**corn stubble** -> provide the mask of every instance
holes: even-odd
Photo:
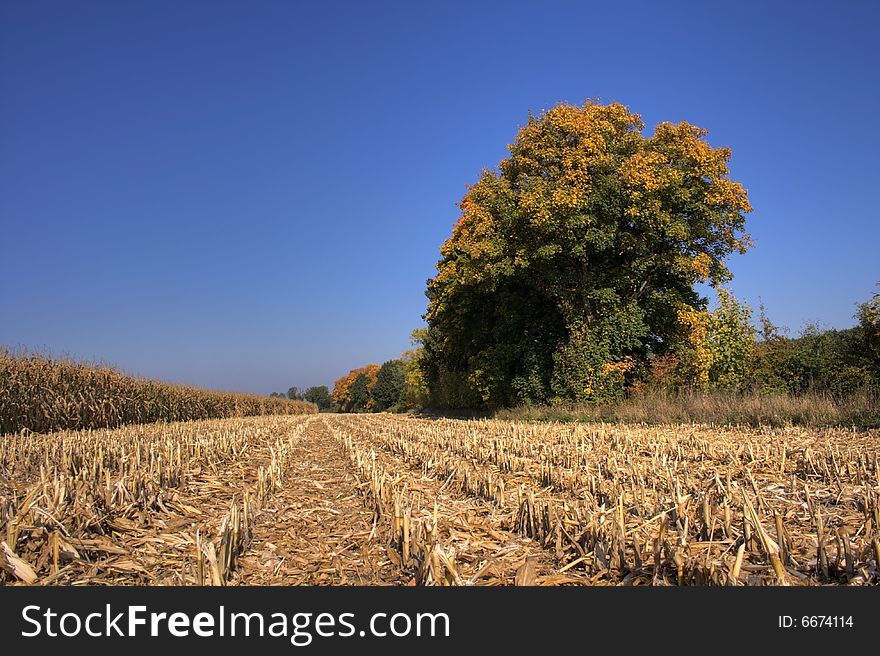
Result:
[[[249,547],[252,528],[273,494],[282,487],[292,449],[314,416],[249,418],[135,426],[109,430],[10,435],[0,439],[0,577],[7,581],[46,584],[225,584],[236,567],[238,556]]]
[[[880,583],[878,432],[787,429],[726,429],[704,426],[569,425],[496,421],[422,420],[390,415],[259,417],[138,426],[109,430],[10,435],[0,440],[0,581],[9,584],[159,584],[218,585],[352,582],[413,585],[875,585]],[[332,548],[288,554],[290,572],[258,555],[283,551],[298,529],[301,545],[334,544]],[[311,459],[316,481],[304,481],[303,457]],[[335,487],[326,484],[328,462],[340,473]],[[317,512],[332,513],[333,523],[316,519]],[[274,530],[282,512],[285,530]],[[298,504],[290,491],[307,496]],[[361,573],[355,582],[346,571]]]

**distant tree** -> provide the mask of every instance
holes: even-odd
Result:
[[[288,389],[287,398],[291,400],[303,400],[303,395],[300,391],[298,387],[294,386]]]
[[[345,412],[353,411],[352,400],[350,396],[350,391],[353,384],[359,375],[364,374],[368,377],[369,381],[368,386],[368,392],[375,383],[379,368],[378,364],[369,364],[362,367],[350,370],[346,375],[341,377],[335,382],[331,396],[334,404],[340,411]]]
[[[404,352],[400,359],[404,363],[405,373],[404,403],[407,408],[423,408],[428,405],[429,395],[429,390],[425,373],[422,367],[425,353],[422,342],[428,332],[425,328],[412,330],[411,339],[413,348]]]
[[[329,390],[327,386],[314,386],[307,389],[303,394],[303,399],[317,405],[320,411],[328,411],[332,406],[332,399]]]
[[[858,307],[857,317],[862,334],[863,348],[870,367],[873,371],[876,384],[880,384],[880,292],[874,292],[870,299]]]
[[[276,392],[272,392],[269,396],[272,398],[287,398],[284,393]]]
[[[350,411],[359,412],[365,410],[370,406],[371,399],[370,390],[370,377],[364,373],[358,375],[354,382],[353,382],[349,391]]]
[[[404,363],[400,360],[391,360],[384,363],[378,371],[376,382],[372,390],[372,396],[374,403],[374,409],[380,411],[399,406],[403,399],[406,369]]]

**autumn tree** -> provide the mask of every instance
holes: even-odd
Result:
[[[370,364],[350,371],[335,382],[332,394],[332,399],[334,404],[340,411],[349,412],[353,410],[353,401],[351,397],[351,387],[358,377],[362,374],[367,377],[367,392],[369,393],[375,383],[379,368],[378,364]],[[367,403],[369,406],[369,399]]]
[[[751,308],[737,300],[727,288],[720,286],[716,288],[718,298],[717,307],[711,311],[688,309],[681,312],[678,319],[688,328],[688,337],[679,344],[678,353],[679,380],[684,381],[697,388],[736,390],[743,387],[755,354],[755,342],[757,331],[751,320]],[[772,335],[772,326],[764,315],[762,322],[763,332]]]
[[[527,121],[497,169],[485,171],[460,202],[461,214],[450,238],[442,245],[437,275],[429,281],[423,366],[435,405],[499,405],[556,400],[591,400],[619,394],[635,363],[671,352],[690,330],[682,318],[687,312],[704,310],[707,302],[695,290],[696,282],[722,283],[732,278],[725,259],[751,245],[745,230],[745,214],[751,210],[744,187],[729,178],[730,149],[713,147],[706,141],[707,130],[684,123],[661,123],[647,136],[642,119],[622,105],[588,102],[580,107],[563,104]]]

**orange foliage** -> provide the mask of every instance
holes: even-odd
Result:
[[[362,374],[368,375],[369,381],[367,388],[371,392],[374,385],[375,385],[380,367],[378,364],[367,364],[365,366],[351,370],[345,375],[341,377],[335,382],[331,396],[334,403],[340,410],[346,410],[350,408],[351,402],[349,393],[351,387],[356,379]]]

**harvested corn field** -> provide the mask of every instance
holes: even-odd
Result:
[[[788,429],[740,430],[693,426],[566,425],[495,421],[427,420],[388,415],[312,415],[256,417],[133,426],[112,430],[6,435],[0,442],[0,580],[4,584],[265,585],[877,585],[880,581],[878,432]]]

